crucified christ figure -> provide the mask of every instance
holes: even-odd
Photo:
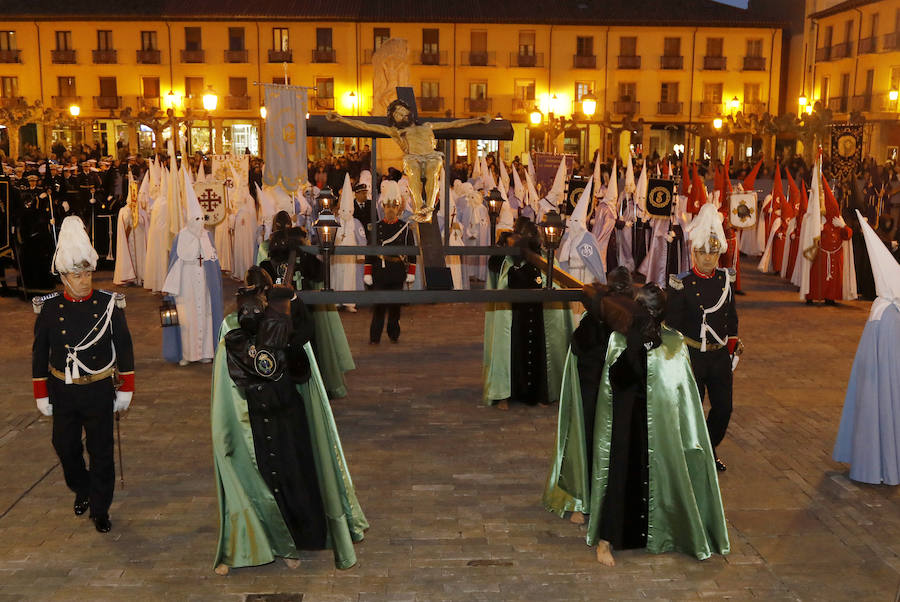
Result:
[[[407,175],[411,192],[415,206],[414,220],[420,222],[431,222],[437,198],[440,175],[443,164],[443,154],[435,149],[435,141],[434,130],[449,129],[478,124],[488,124],[491,120],[490,116],[442,122],[429,122],[417,123],[413,121],[409,105],[398,98],[389,104],[387,111],[388,125],[373,124],[358,120],[344,117],[335,112],[329,112],[326,116],[328,120],[340,122],[360,130],[378,133],[389,136],[395,141],[403,152],[403,172]],[[425,179],[425,190],[423,196],[422,179]]]

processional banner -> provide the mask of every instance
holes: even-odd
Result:
[[[562,160],[566,160],[566,180],[568,181],[571,177],[574,167],[575,155],[556,154],[541,152],[531,152],[531,158],[534,164],[537,192],[542,195],[546,195],[551,188],[560,164]]]
[[[265,102],[267,110],[266,126],[265,163],[263,180],[266,185],[275,186],[280,182],[283,188],[289,192],[296,192],[307,179],[306,115],[308,103],[307,92],[305,88],[275,84],[265,84]]]
[[[249,179],[249,155],[244,154],[238,155],[225,154],[225,155],[212,155],[212,179],[216,181],[222,181],[231,187],[233,176],[229,167],[232,167],[241,179],[246,183]]]
[[[831,126],[831,159],[833,172],[841,181],[854,174],[862,158],[863,136],[863,124],[835,124]]]

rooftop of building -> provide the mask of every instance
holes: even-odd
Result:
[[[817,12],[811,14],[809,18],[818,19],[830,16],[851,10],[859,7],[878,2],[880,0],[846,0]]]

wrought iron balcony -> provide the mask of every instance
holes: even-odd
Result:
[[[766,111],[766,103],[760,102],[743,102],[743,112],[745,115],[754,114],[759,116],[763,115]]]
[[[55,108],[63,109],[67,109],[72,105],[80,105],[81,101],[81,96],[52,96],[52,103]]]
[[[579,55],[577,54],[573,56],[573,68],[596,69],[596,55]]]
[[[226,97],[226,106],[228,110],[249,110],[250,106],[250,98],[248,95],[238,96],[232,96],[230,95]]]
[[[885,35],[884,38],[884,46],[883,50],[897,50],[900,46],[900,32],[893,32]]]
[[[683,69],[683,56],[675,56],[661,55],[660,58],[660,69],[669,70],[678,70]]]
[[[521,67],[532,68],[536,67],[541,68],[544,66],[544,53],[524,54],[517,52],[510,53],[509,64],[510,67]]]
[[[839,96],[837,97],[833,97],[828,100],[828,108],[832,110],[833,112],[844,113],[848,112],[848,96]]]
[[[331,48],[312,49],[311,62],[314,63],[336,63],[336,50]]]
[[[147,50],[136,50],[136,62],[139,64],[161,64],[161,50],[149,49]]]
[[[872,94],[856,95],[852,96],[851,105],[853,111],[865,111],[867,112],[872,110]]]
[[[657,113],[661,115],[677,115],[682,113],[683,109],[683,102],[658,102],[658,108]]]
[[[245,49],[239,49],[237,50],[224,50],[224,63],[248,63],[248,51]]]
[[[464,98],[464,111],[468,113],[489,113],[492,108],[492,98]]]
[[[632,115],[640,113],[640,103],[636,101],[626,100],[619,100],[614,102],[614,113],[624,115],[630,114]]]
[[[137,99],[139,107],[146,109],[160,109],[162,105],[161,104],[161,97],[151,97],[139,96]]]
[[[530,113],[536,108],[537,104],[535,99],[526,99],[514,98],[512,101],[512,113],[517,114]]]
[[[833,60],[850,57],[852,53],[852,42],[843,42],[845,43],[836,44],[831,47],[831,59]]]
[[[117,64],[117,51],[113,49],[96,49],[92,51],[93,64]]]
[[[726,70],[726,57],[722,56],[703,56],[703,70]]]
[[[319,96],[313,98],[313,105],[316,110],[334,110],[335,104],[335,99],[332,97],[317,97]]]
[[[618,68],[623,70],[628,69],[641,69],[641,56],[637,55],[618,55]]]
[[[858,43],[858,54],[869,54],[877,52],[877,37],[873,36],[872,37],[864,38],[860,39]]]
[[[743,71],[765,71],[766,67],[766,61],[765,57],[759,56],[743,56]]]
[[[463,66],[496,66],[496,52],[464,51],[461,52],[460,63]]]
[[[12,49],[8,50],[0,50],[0,63],[20,63],[21,61],[20,55],[21,51],[17,49]]]
[[[201,49],[197,50],[188,50],[184,49],[186,50],[181,50],[181,63],[205,63],[205,51]]]
[[[417,54],[418,64],[423,65],[448,65],[447,56],[447,51],[427,52],[422,51]]]
[[[702,101],[700,104],[700,116],[718,116],[722,114],[722,102],[711,102]]]
[[[444,110],[444,97],[434,96],[436,97],[421,97],[417,99],[417,105],[420,112],[439,112]]]
[[[25,106],[27,103],[24,97],[18,96],[12,97],[0,97],[0,107],[5,108],[13,108],[21,106]]]
[[[825,62],[831,60],[831,55],[832,47],[822,47],[816,49],[815,58],[815,62]]]
[[[51,59],[54,64],[73,64],[77,63],[77,54],[76,50],[66,49],[58,49],[54,50],[51,50]]]
[[[282,50],[268,49],[268,63],[292,63],[292,50]]]
[[[122,105],[122,96],[94,96],[94,104],[96,109],[119,109]]]

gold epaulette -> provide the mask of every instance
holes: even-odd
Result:
[[[115,306],[123,310],[126,306],[126,301],[124,293],[116,292],[100,289],[100,291],[111,296],[115,297]]]
[[[59,291],[58,291],[41,296],[37,296],[33,297],[32,302],[33,309],[35,314],[40,314],[44,303],[50,299],[59,296]]]
[[[675,290],[683,290],[684,286],[682,280],[674,274],[670,274],[668,283],[671,288]]]

